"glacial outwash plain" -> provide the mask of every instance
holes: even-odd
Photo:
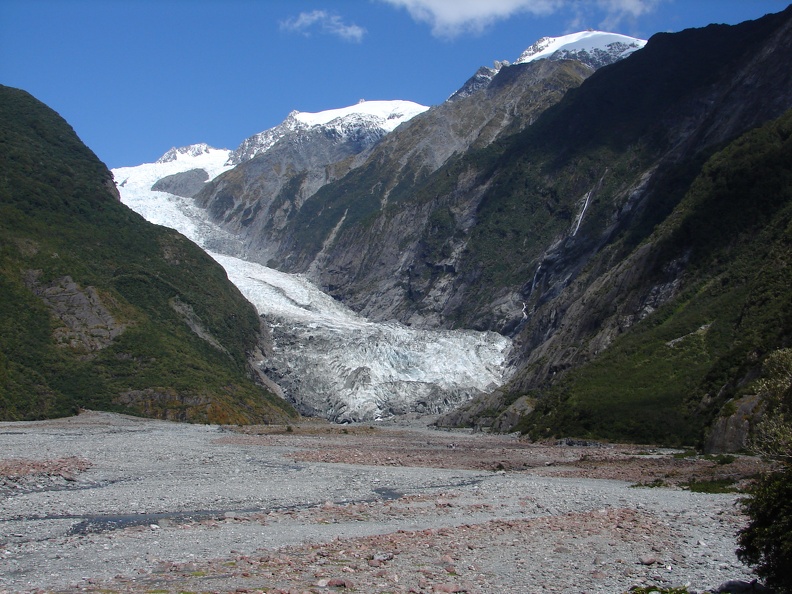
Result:
[[[279,125],[241,140],[236,150],[197,144],[173,148],[152,163],[108,169],[59,114],[24,90],[0,85],[0,592],[535,593],[673,594],[790,591],[760,564],[789,557],[788,496],[792,468],[792,12],[791,8],[753,21],[656,34],[646,40],[596,30],[538,40],[515,59],[480,68],[442,103],[431,107],[404,100],[367,101],[314,113],[291,111]],[[768,511],[745,501],[779,503]]]

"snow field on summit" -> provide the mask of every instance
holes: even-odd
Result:
[[[646,44],[645,40],[614,33],[598,31],[584,31],[557,37],[546,37],[538,41],[531,47],[521,54],[515,63],[520,64],[540,59],[549,58],[556,52],[566,52],[571,53],[596,50],[606,50],[613,44],[620,44],[628,48],[621,52],[618,57],[623,58],[635,51],[642,48]]]
[[[343,118],[352,115],[362,115],[373,116],[382,120],[381,127],[388,131],[392,131],[400,124],[425,111],[430,108],[410,101],[395,100],[391,101],[367,101],[363,100],[356,105],[313,113],[296,111],[290,114],[298,121],[309,126],[315,126],[328,124],[339,118]]]

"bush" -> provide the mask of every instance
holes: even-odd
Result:
[[[763,376],[757,383],[757,391],[764,399],[767,409],[752,438],[751,448],[762,457],[782,463],[788,467],[792,467],[792,349],[787,348],[777,350],[768,355],[763,365]]]
[[[780,464],[780,469],[761,478],[749,498],[742,500],[743,509],[750,519],[748,526],[739,532],[737,556],[744,563],[754,566],[757,575],[780,594],[792,594],[792,426],[790,413],[792,396],[792,349],[780,349],[770,354],[763,364],[763,378],[757,382],[758,393],[764,398],[767,408],[762,422],[758,426],[751,446],[765,458]]]
[[[743,509],[750,519],[749,525],[739,533],[737,556],[742,562],[755,567],[756,575],[765,580],[766,585],[776,590],[779,594],[792,593],[792,469],[786,469],[761,478],[751,496],[742,502]]]

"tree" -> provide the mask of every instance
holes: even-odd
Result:
[[[792,349],[782,349],[769,354],[763,366],[763,377],[757,384],[759,393],[766,403],[766,409],[761,422],[757,425],[752,442],[752,449],[767,459],[777,463],[777,469],[760,479],[749,497],[742,501],[743,509],[749,518],[749,525],[738,534],[738,558],[743,562],[754,567],[758,576],[765,580],[766,584],[781,594],[792,594],[792,421]]]

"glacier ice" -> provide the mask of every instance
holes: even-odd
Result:
[[[272,332],[274,355],[262,363],[264,372],[277,383],[302,412],[325,417],[336,422],[371,421],[406,412],[441,413],[481,393],[493,390],[505,380],[511,340],[496,333],[488,332],[414,329],[396,322],[374,323],[357,314],[321,291],[304,277],[280,272],[239,258],[236,240],[208,220],[208,216],[192,200],[150,189],[158,180],[168,175],[198,168],[205,169],[211,179],[230,168],[227,163],[230,151],[197,145],[199,149],[171,149],[169,158],[153,163],[113,170],[123,202],[149,221],[176,229],[201,246],[224,267],[230,279],[265,318]]]

